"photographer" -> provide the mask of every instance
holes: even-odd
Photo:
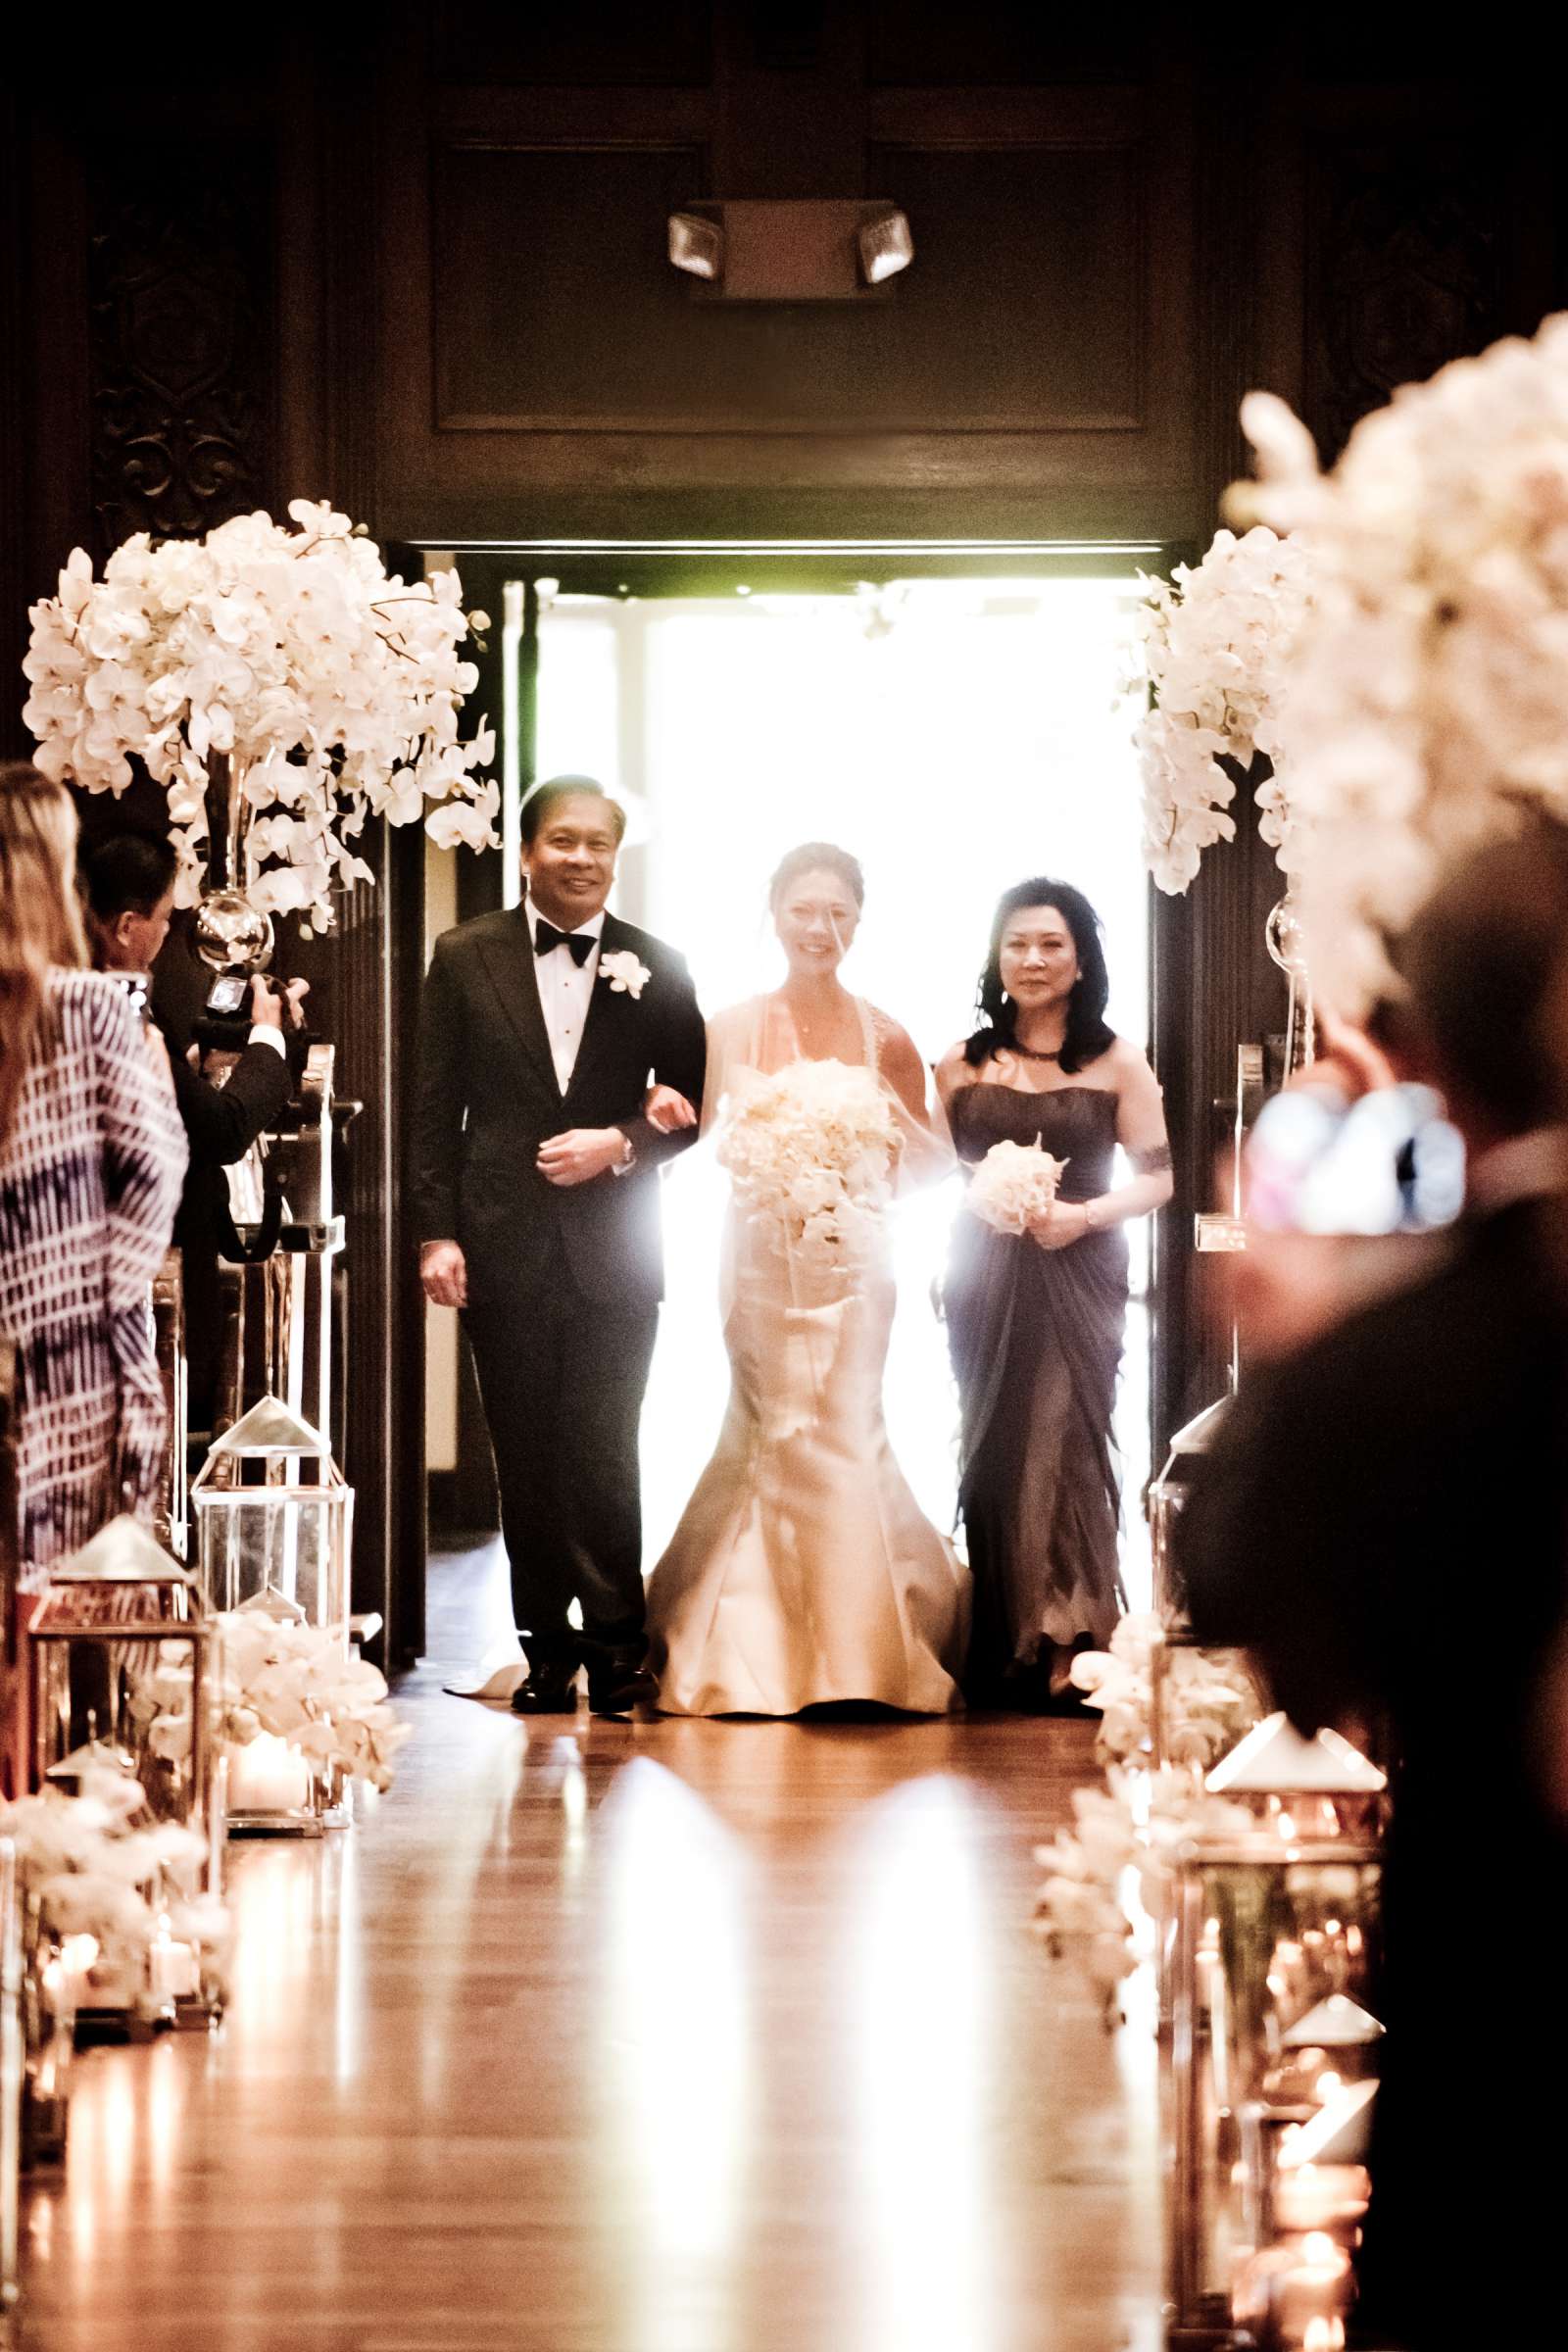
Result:
[[[172,1047],[171,1059],[176,1099],[189,1143],[189,1167],[172,1237],[182,1255],[191,1429],[211,1429],[216,1407],[222,1319],[217,1266],[228,1229],[227,1167],[242,1160],[256,1140],[281,1113],[293,1091],[285,1030],[302,1033],[301,1004],[309,984],[295,980],[284,990],[260,972],[251,978],[252,1025],[244,1038],[236,1031],[237,1059],[221,1085],[204,1076]],[[176,857],[169,842],[136,833],[106,838],[83,852],[79,868],[90,918],[95,962],[101,970],[148,973],[167,937],[173,904]]]

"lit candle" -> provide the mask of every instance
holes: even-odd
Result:
[[[172,1938],[166,1915],[161,1919],[150,1952],[149,1978],[152,1994],[160,2001],[194,1997],[200,1990],[199,1968],[195,1946]]]
[[[59,1960],[64,2007],[70,2015],[92,2003],[90,1973],[99,1956],[98,1940],[88,1933],[64,1937]]]
[[[1360,2218],[1369,2200],[1369,2178],[1363,2166],[1308,2163],[1280,2167],[1274,2184],[1274,2214],[1280,2229],[1292,2232],[1326,2230]]]
[[[281,1738],[262,1732],[248,1742],[229,1748],[228,1810],[230,1814],[299,1812],[308,1807],[311,1790],[310,1767],[301,1752]]]

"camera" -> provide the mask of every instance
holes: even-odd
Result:
[[[251,974],[243,970],[222,970],[216,975],[209,989],[204,1007],[207,1018],[232,1020],[248,1011]]]

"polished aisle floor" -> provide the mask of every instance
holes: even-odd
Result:
[[[231,1890],[240,1928],[233,2005],[220,2034],[88,2055],[78,2070],[66,2179],[27,2197],[24,2344],[60,2352],[1153,2352],[1158,2295],[1152,2045],[1145,2024],[1107,2038],[1086,1992],[1027,1935],[1032,1845],[1065,1815],[1067,1788],[1089,1771],[1085,1727],[1020,1722],[537,1724],[441,1693],[441,1676],[477,1649],[498,1562],[489,1551],[443,1562],[432,1574],[432,1658],[398,1693],[417,1725],[395,1791],[329,1842],[238,1848]]]

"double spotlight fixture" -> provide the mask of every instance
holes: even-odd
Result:
[[[908,267],[913,257],[912,235],[906,213],[886,200],[730,200],[695,203],[668,218],[668,256],[672,265],[698,282],[692,292],[704,297],[758,302],[863,299]]]

